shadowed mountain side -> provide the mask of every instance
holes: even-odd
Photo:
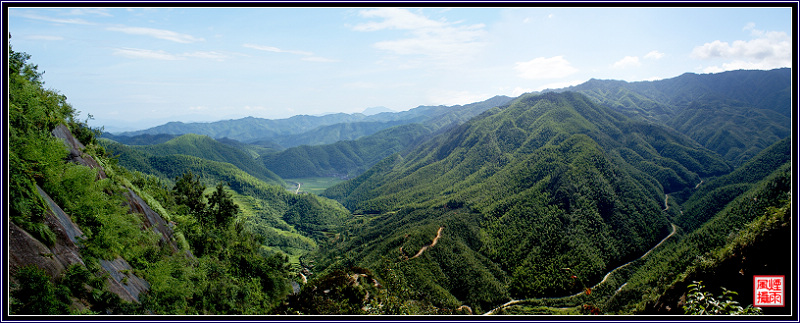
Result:
[[[281,178],[266,168],[250,154],[240,149],[217,141],[207,136],[188,134],[170,140],[161,144],[137,146],[127,146],[104,140],[99,141],[108,150],[114,154],[119,155],[119,159],[122,165],[128,168],[142,171],[148,173],[156,172],[155,166],[163,171],[171,167],[167,165],[160,166],[152,162],[156,160],[166,160],[174,156],[182,155],[195,157],[210,161],[230,164],[258,179],[271,184],[283,186],[285,184]],[[181,174],[174,175],[173,173],[181,173],[179,169],[173,172],[168,171],[167,177],[171,179]]]
[[[341,141],[333,144],[316,146],[303,146],[295,147],[276,153],[259,157],[265,166],[283,178],[326,177],[332,177],[347,178],[359,175],[382,159],[394,153],[401,152],[421,142],[427,135],[431,134],[431,130],[419,124],[410,124],[387,129],[369,136],[363,137],[353,141]]]
[[[699,74],[687,73],[674,78],[656,81],[632,82],[593,79],[585,83],[556,91],[576,91],[629,116],[670,126],[724,157],[727,162],[734,166],[739,166],[777,140],[787,137],[790,133],[791,99],[791,70],[786,68],[766,71],[732,71],[714,74]]]

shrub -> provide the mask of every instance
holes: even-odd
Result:
[[[743,308],[737,301],[733,300],[733,296],[739,295],[734,291],[728,290],[722,286],[723,293],[719,296],[715,296],[711,293],[707,291],[703,291],[703,287],[702,282],[695,281],[688,286],[690,289],[686,303],[683,307],[685,314],[690,315],[761,315],[761,309],[749,305]]]

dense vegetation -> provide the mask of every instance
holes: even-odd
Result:
[[[149,153],[151,146],[134,147],[137,149],[107,141],[101,141],[109,151],[117,155],[120,164],[128,169],[156,177],[154,187],[167,186],[176,178],[188,171],[197,174],[203,184],[212,185],[218,182],[224,182],[231,188],[233,197],[243,208],[242,217],[250,228],[263,238],[264,246],[279,250],[296,258],[303,252],[312,250],[317,246],[312,238],[321,239],[326,231],[335,231],[348,213],[343,207],[332,201],[316,196],[296,195],[286,190],[283,185],[278,186],[261,180],[228,163],[214,161],[198,157],[185,155],[175,155],[155,156]],[[184,142],[177,150],[184,151],[193,149],[193,144]],[[297,212],[304,212],[302,222],[297,216]],[[214,141],[207,137],[201,137],[202,141]],[[253,159],[240,153],[236,156]],[[281,185],[283,180],[279,178]]]
[[[212,161],[227,163],[266,183],[277,185],[285,185],[282,179],[266,168],[250,154],[238,148],[219,142],[207,136],[188,134],[168,140],[164,143],[148,145],[136,145],[124,147],[119,145],[114,145],[105,141],[100,141],[106,148],[113,147],[114,154],[126,154],[120,157],[123,166],[135,169],[142,168],[153,168],[147,166],[154,164],[154,160],[164,159],[171,156],[180,155],[192,156]],[[170,178],[175,176],[182,171],[178,170],[169,172]],[[155,168],[164,168],[159,165]],[[148,158],[150,160],[142,160]]]
[[[507,289],[511,297],[566,295],[582,290],[584,282],[597,281],[608,270],[645,252],[669,231],[667,213],[662,211],[664,194],[695,186],[704,177],[725,173],[730,169],[720,157],[674,131],[632,120],[607,108],[595,104],[582,95],[574,93],[523,96],[504,107],[492,109],[463,125],[426,142],[413,152],[385,160],[360,177],[331,188],[324,194],[340,201],[355,213],[378,214],[399,210],[398,214],[408,214],[409,210],[456,209],[471,215],[470,230],[451,232],[445,224],[445,232],[459,237],[460,232],[471,232],[461,239],[476,241],[469,247],[453,247],[462,252],[472,249],[489,262],[462,261],[463,270],[478,272],[504,272],[500,275],[466,276],[480,282],[483,288],[494,285]],[[433,304],[454,306],[452,299],[466,300],[454,287],[470,285],[463,281],[450,285],[421,277],[435,277],[440,270],[417,268],[419,278],[439,290]],[[468,305],[486,310],[487,304],[497,304],[501,292],[467,293],[473,297]],[[394,219],[409,225],[393,235],[415,235],[427,229],[424,221]],[[365,226],[355,236],[377,237],[382,226]],[[365,251],[354,258],[369,259],[370,254],[392,255],[396,250],[385,248],[378,251]],[[345,243],[336,253],[359,250]],[[501,271],[489,270],[493,265]]]
[[[353,177],[362,173],[385,157],[404,150],[418,143],[426,135],[431,133],[430,129],[418,124],[411,124],[391,128],[351,141],[340,141],[333,144],[314,146],[301,146],[287,149],[278,153],[266,155],[259,157],[266,167],[283,178],[330,177],[346,178]]]
[[[655,82],[590,81],[565,93],[527,94],[513,100],[503,97],[457,107],[421,107],[404,112],[363,115],[300,116],[283,120],[244,119],[205,124],[170,124],[115,141],[97,138],[101,131],[89,127],[57,91],[45,89],[39,73],[25,53],[9,52],[9,223],[48,248],[60,248],[64,237],[47,218],[59,206],[84,234],[77,243],[81,260],[59,270],[34,265],[11,267],[10,314],[480,314],[495,309],[502,314],[577,314],[684,313],[677,300],[688,298],[687,313],[708,313],[707,295],[718,294],[719,313],[749,312],[746,288],[753,274],[791,275],[791,263],[781,256],[790,252],[792,169],[791,140],[788,136],[788,70],[693,75]],[[325,197],[288,190],[282,177],[357,176],[325,190]],[[133,302],[120,298],[114,282],[130,287],[141,279],[147,287]],[[137,198],[143,200],[166,226],[153,225],[147,215],[132,210]],[[63,128],[86,146],[70,149],[53,134]],[[303,143],[321,143],[319,136],[335,133],[336,143],[280,149]],[[129,264],[128,269],[113,273],[105,266],[111,261]],[[44,258],[61,257],[42,253],[28,256]],[[721,286],[740,293],[722,292]],[[497,308],[512,299],[517,303]]]
[[[687,231],[686,235],[667,244],[648,258],[640,270],[632,275],[625,288],[609,302],[609,309],[615,312],[645,311],[647,302],[652,304],[674,284],[685,287],[693,280],[702,280],[717,291],[721,286],[743,293],[740,303],[752,302],[745,291],[751,287],[753,274],[790,274],[791,260],[784,256],[790,253],[791,240],[788,231],[790,203],[791,165],[787,163],[728,203],[708,221],[694,231]],[[787,229],[766,243],[762,239],[768,232],[767,228],[774,223]],[[742,255],[741,247],[752,245],[751,252]],[[720,265],[730,256],[733,264],[724,266]],[[702,277],[697,277],[697,273],[704,273]],[[673,295],[673,299],[681,297]]]
[[[707,148],[724,157],[727,162],[738,167],[775,141],[789,136],[791,109],[791,69],[784,68],[767,71],[732,71],[715,74],[700,75],[688,73],[675,78],[649,82],[635,82],[591,80],[583,84],[565,89],[582,93],[629,116],[665,124],[690,137]]]
[[[729,174],[715,178],[699,186],[687,200],[682,205],[683,213],[676,218],[676,222],[689,231],[696,229],[720,211],[730,202],[770,175],[772,171],[791,161],[791,140],[787,138],[775,143],[761,152],[755,157]]]

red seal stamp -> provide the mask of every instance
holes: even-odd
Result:
[[[753,275],[753,289],[754,291],[753,306],[758,307],[781,307],[785,306],[784,298],[785,294],[785,276],[775,276],[765,275],[763,276]]]

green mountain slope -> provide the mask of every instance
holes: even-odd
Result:
[[[606,276],[602,283],[593,286],[591,293],[584,293],[562,298],[536,298],[520,300],[499,310],[499,314],[530,314],[590,309],[596,313],[617,314],[685,314],[682,306],[686,304],[689,287],[693,280],[701,280],[714,295],[721,295],[723,287],[738,293],[730,296],[744,307],[753,302],[752,292],[753,275],[784,275],[791,278],[792,251],[790,215],[791,163],[785,163],[769,172],[738,196],[725,202],[724,208],[716,211],[710,219],[695,229],[689,230],[677,229],[675,234],[645,256],[620,267]],[[764,314],[789,314],[790,308],[762,308]],[[705,194],[699,190],[694,194],[699,195]]]
[[[718,153],[733,165],[741,165],[777,140],[788,137],[792,128],[788,117],[772,110],[754,108],[737,102],[715,101],[699,101],[693,103],[687,108],[674,115],[666,124],[680,132],[688,135],[704,146]]]
[[[696,74],[688,73],[674,78],[649,82],[630,82],[593,79],[583,84],[558,91],[576,91],[632,117],[664,124],[677,130],[724,157],[727,162],[734,166],[739,166],[777,140],[787,137],[790,133],[791,99],[791,69],[785,68],[767,71],[732,71],[714,74]]]
[[[340,141],[333,144],[313,146],[304,145],[287,149],[279,153],[264,154],[261,158],[266,167],[285,178],[321,177],[350,177],[358,175],[382,159],[394,153],[406,150],[427,139],[431,133],[462,124],[474,116],[490,108],[506,103],[511,98],[498,96],[488,100],[460,106],[447,107],[443,106],[431,107],[420,107],[400,114],[413,114],[405,120],[388,123],[382,123],[376,126],[384,127],[389,124],[401,124],[352,141]],[[359,127],[368,123],[355,123],[327,126],[296,136],[296,142],[332,142],[332,138],[358,137],[359,131],[349,129]],[[309,136],[317,140],[302,139]],[[283,145],[288,143],[276,138]],[[333,135],[327,136],[333,130]]]
[[[410,124],[387,129],[374,134],[351,141],[340,141],[336,143],[327,145],[293,147],[277,153],[261,156],[259,160],[263,162],[265,166],[283,178],[326,177],[351,177],[361,173],[382,159],[394,153],[399,152],[418,142],[426,135],[431,133],[430,129],[418,124]]]
[[[738,301],[744,306],[752,303],[752,275],[773,275],[788,274],[791,262],[790,236],[786,227],[789,223],[785,215],[791,206],[792,172],[791,162],[787,162],[752,184],[735,197],[726,199],[721,208],[717,208],[706,222],[660,249],[655,251],[630,278],[625,288],[606,304],[611,311],[652,313],[654,303],[663,302],[673,306],[677,301],[693,278],[706,281],[706,285],[718,291],[721,286],[739,292]],[[751,245],[763,247],[755,252],[761,255],[752,255],[761,262],[754,263],[752,257],[741,253]],[[782,235],[765,236],[769,226],[783,230]],[[782,242],[776,245],[760,240],[766,238]],[[681,308],[672,308],[671,314],[682,314]],[[695,196],[702,196],[704,192],[698,191]],[[784,255],[771,258],[767,255]],[[666,314],[663,309],[660,314]]]
[[[353,232],[352,243],[344,242],[334,251],[358,250],[353,259],[372,259],[382,254],[386,259],[370,263],[372,269],[393,264],[402,254],[397,249],[405,237],[422,241],[438,226],[444,226],[443,238],[460,241],[453,249],[454,254],[441,254],[441,258],[427,258],[414,270],[416,277],[441,272],[450,279],[450,283],[424,280],[439,296],[428,300],[441,305],[466,300],[456,286],[474,286],[470,276],[456,275],[455,270],[466,270],[480,276],[481,285],[507,290],[511,296],[556,296],[580,291],[583,285],[600,278],[608,269],[640,255],[669,232],[668,213],[662,211],[664,194],[697,185],[702,177],[726,173],[730,169],[719,156],[670,129],[635,121],[575,93],[522,96],[507,106],[491,109],[461,126],[434,138],[406,155],[397,154],[383,161],[359,177],[328,189],[325,195],[338,200],[356,213],[383,214]],[[356,244],[364,237],[384,237],[384,247],[359,248]],[[471,299],[467,305],[483,307],[495,300],[499,292]],[[449,257],[475,259],[456,268],[448,267],[442,262]],[[387,225],[392,222],[402,225],[386,239],[381,223]],[[562,269],[571,268],[570,275]]]
[[[730,173],[713,179],[699,186],[682,206],[683,212],[675,221],[688,230],[692,230],[700,226],[721,210],[731,201],[765,178],[776,169],[791,161],[791,138],[786,138],[773,144],[743,165]]]
[[[392,210],[402,204],[426,206],[441,205],[450,200],[462,200],[471,204],[488,205],[498,198],[488,193],[497,190],[516,190],[517,185],[532,186],[532,179],[551,177],[550,181],[559,181],[558,174],[569,169],[553,168],[543,169],[531,178],[537,164],[548,162],[555,166],[563,162],[571,162],[569,153],[573,146],[579,147],[572,154],[590,153],[594,150],[601,150],[604,158],[626,169],[629,173],[647,183],[648,193],[653,198],[697,184],[700,176],[709,176],[726,173],[730,168],[717,155],[701,147],[690,139],[666,128],[633,121],[611,110],[596,105],[582,96],[573,94],[526,95],[503,109],[493,109],[462,126],[434,138],[406,156],[397,157],[398,164],[387,165],[388,161],[368,174],[329,190],[328,196],[340,199],[352,210],[378,211]],[[561,154],[556,161],[550,162],[545,157],[551,154]]]
[[[118,155],[124,153],[129,155],[119,157],[124,166],[143,171],[152,171],[154,164],[168,163],[163,157],[175,155],[184,155],[198,157],[206,160],[219,162],[228,163],[265,182],[276,185],[286,185],[281,178],[266,168],[250,154],[240,149],[217,141],[207,136],[187,134],[160,144],[131,146],[124,147],[107,144],[107,148]],[[176,172],[167,170],[163,175],[173,174]],[[171,179],[181,174],[179,170]],[[142,159],[147,157],[147,161]]]
[[[134,136],[130,136],[116,135],[106,132],[101,133],[101,138],[110,139],[117,142],[128,145],[152,145],[157,144],[164,143],[178,136],[177,135],[167,134],[145,134]]]
[[[116,155],[120,165],[128,169],[159,177],[167,182],[171,182],[188,171],[199,176],[200,180],[208,185],[219,182],[224,182],[237,194],[235,198],[248,204],[250,209],[262,210],[250,217],[257,233],[267,236],[275,237],[275,232],[270,231],[269,227],[289,232],[299,231],[306,237],[322,239],[327,231],[336,230],[348,212],[337,203],[315,196],[313,198],[294,194],[286,190],[284,181],[276,176],[281,182],[273,181],[267,182],[246,172],[230,163],[211,160],[189,155],[176,154],[154,155],[148,151],[162,149],[162,153],[175,147],[171,143],[151,146],[127,146],[109,141],[104,141],[106,149]],[[185,135],[175,139],[205,142],[215,142],[206,136]],[[242,152],[231,148],[242,158]],[[297,217],[298,211],[304,215],[302,219]],[[181,146],[188,146],[177,142],[173,142]],[[207,156],[214,156],[211,150]],[[179,152],[186,149],[178,148]]]
[[[303,145],[311,146],[332,144],[341,141],[353,140],[376,133],[385,129],[393,127],[397,125],[407,124],[406,120],[399,121],[379,122],[363,122],[341,123],[321,127],[302,133],[294,135],[276,137],[271,140],[282,147],[295,147]]]

